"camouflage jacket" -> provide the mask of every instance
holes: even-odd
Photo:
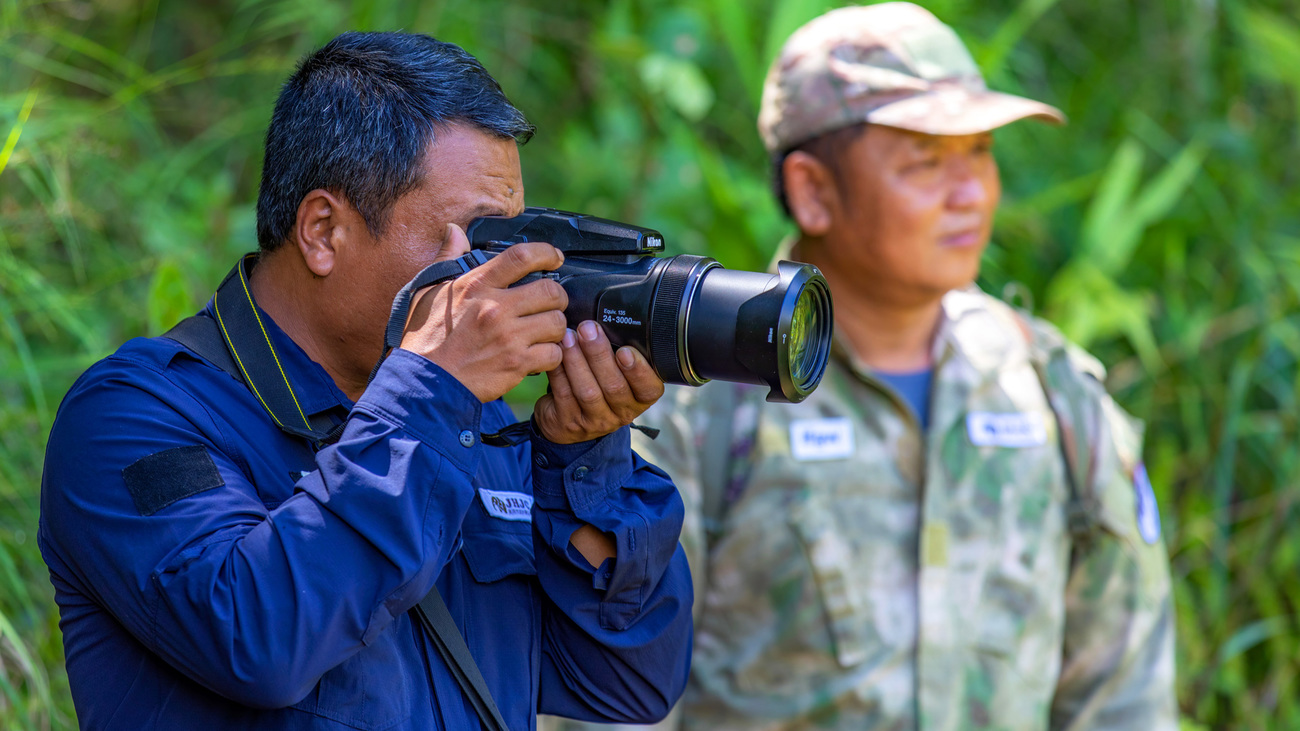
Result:
[[[1097,361],[1069,345],[1047,324],[1026,318],[977,290],[948,293],[936,342],[929,431],[924,433],[903,399],[838,349],[819,389],[799,405],[765,403],[765,389],[717,383],[698,389],[675,389],[639,421],[665,430],[637,448],[671,473],[686,502],[688,517],[683,536],[696,584],[696,640],[690,685],[672,721],[688,729],[1118,729],[1174,731],[1177,725],[1173,686],[1173,626],[1168,563],[1152,495],[1140,462],[1141,428],[1105,394]],[[1069,510],[1077,505],[1088,522],[1087,547],[1072,541]],[[1072,500],[1067,469],[1073,468],[1080,499]]]

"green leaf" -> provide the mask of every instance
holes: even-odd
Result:
[[[1104,338],[1122,335],[1131,343],[1149,372],[1158,368],[1162,360],[1150,322],[1152,307],[1150,299],[1145,293],[1130,292],[1123,289],[1105,272],[1087,260],[1075,260],[1054,278],[1047,292],[1047,314],[1071,340],[1086,348]]]
[[[1079,251],[1075,257],[1085,259],[1100,270],[1108,272],[1116,270],[1114,264],[1123,258],[1123,252],[1131,250],[1133,242],[1126,240],[1134,235],[1131,225],[1125,220],[1128,204],[1139,181],[1143,157],[1143,153],[1137,142],[1130,138],[1124,140],[1112,156],[1084,220]]]
[[[1240,32],[1246,37],[1243,41],[1254,71],[1276,80],[1300,86],[1300,27],[1292,16],[1286,16],[1266,10],[1242,7],[1238,12]]]
[[[1207,152],[1207,147],[1201,140],[1195,140],[1189,144],[1146,185],[1132,207],[1131,213],[1137,224],[1144,228],[1156,223],[1168,215],[1179,201],[1196,176],[1200,173],[1202,163]]]
[[[722,36],[744,81],[746,93],[744,97],[752,103],[748,108],[751,113],[756,113],[757,105],[761,92],[766,66],[756,41],[751,34],[751,25],[745,5],[733,0],[716,0],[709,5],[714,14],[715,27]]]
[[[174,260],[163,260],[156,268],[151,279],[147,308],[149,332],[153,334],[160,334],[190,314],[194,308],[190,295],[191,288],[180,266]]]
[[[825,0],[777,0],[771,12],[764,49],[763,58],[766,66],[771,64],[790,35],[804,24],[839,5]]]
[[[1003,77],[1005,60],[1010,52],[1021,40],[1029,29],[1040,17],[1057,4],[1060,0],[1022,0],[1013,12],[1001,23],[991,39],[975,55],[978,64],[986,75],[994,80]]]
[[[1269,639],[1290,631],[1290,622],[1288,617],[1273,617],[1253,622],[1236,631],[1229,639],[1220,646],[1217,661],[1222,665],[1263,642]]]
[[[1084,222],[1080,255],[1100,270],[1113,276],[1127,267],[1137,246],[1146,230],[1169,214],[1200,171],[1207,149],[1206,145],[1198,140],[1190,143],[1152,179],[1138,191],[1143,154],[1135,139],[1128,138],[1119,146],[1105,172]]]
[[[643,82],[652,93],[660,97],[672,108],[690,121],[701,121],[709,111],[715,100],[714,91],[699,67],[690,60],[661,53],[651,53],[643,58],[639,65],[639,71]]]

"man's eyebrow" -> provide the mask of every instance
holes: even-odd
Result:
[[[490,203],[481,203],[474,207],[469,214],[470,219],[486,216],[502,216],[506,215],[503,207],[498,204]]]
[[[941,146],[941,141],[939,137],[931,135],[918,134],[913,137],[915,148],[924,152],[928,152],[936,148]]]

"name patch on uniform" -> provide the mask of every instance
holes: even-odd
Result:
[[[822,418],[793,420],[790,426],[790,442],[792,456],[797,460],[803,461],[826,460],[845,458],[852,454],[854,446],[852,426],[848,418]]]
[[[1045,445],[1047,436],[1042,414],[1036,413],[1015,413],[972,412],[967,415],[968,432],[972,443],[977,446],[993,446],[1021,448]]]
[[[531,522],[531,510],[534,500],[533,496],[522,493],[490,490],[485,488],[479,488],[481,500],[488,513],[494,517],[505,520],[525,522]]]
[[[1140,462],[1135,468],[1133,478],[1136,497],[1136,520],[1140,535],[1147,544],[1153,545],[1159,540],[1161,532],[1161,525],[1156,498],[1144,465]]]

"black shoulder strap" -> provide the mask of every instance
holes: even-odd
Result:
[[[292,385],[280,364],[248,287],[248,273],[257,255],[248,254],[232,269],[218,289],[213,301],[216,319],[198,315],[184,319],[163,336],[175,340],[248,387],[282,431],[308,440],[316,447],[336,440],[343,427],[314,423],[301,411]],[[474,660],[442,597],[434,587],[412,611],[421,622],[487,731],[509,731]],[[385,335],[384,356],[400,342],[413,292],[424,286],[457,276],[486,261],[481,251],[459,259],[434,265],[423,271],[398,294]],[[501,438],[509,445],[526,439],[527,422],[522,422],[523,429],[506,427]],[[499,435],[484,435],[484,442]]]
[[[439,653],[444,659],[487,731],[510,731],[507,726],[463,638],[438,590],[435,586],[413,610],[428,633]]]
[[[243,377],[231,356],[215,320],[202,315],[193,315],[179,322],[161,336],[180,343],[214,366],[226,373],[239,382],[244,383]]]

